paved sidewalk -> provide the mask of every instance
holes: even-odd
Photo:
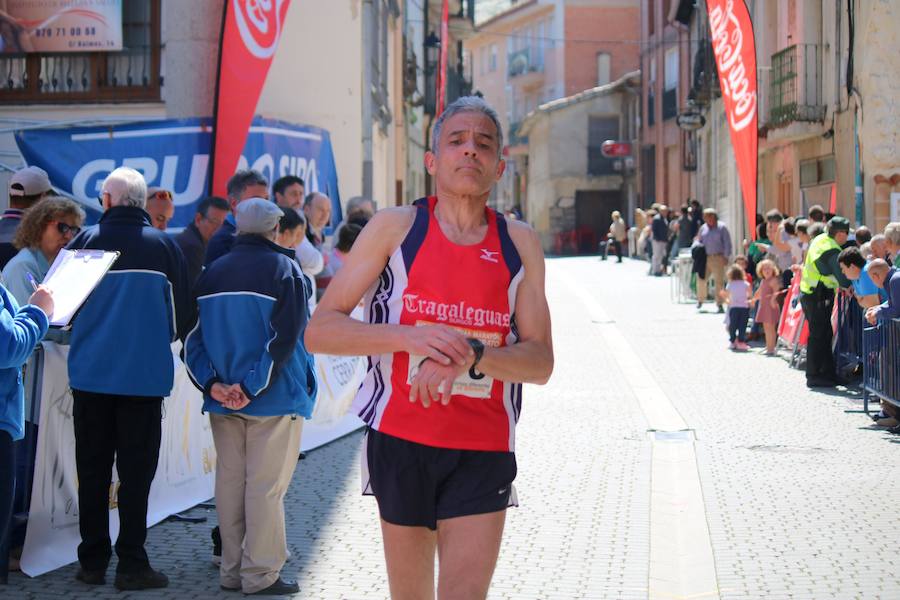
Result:
[[[662,597],[650,590],[651,448],[644,414],[605,337],[604,327],[616,327],[697,438],[695,451],[719,591],[720,598],[899,598],[897,540],[887,508],[900,504],[899,439],[871,428],[865,415],[844,412],[860,405],[859,399],[806,391],[802,376],[780,359],[728,352],[721,316],[669,302],[669,279],[646,277],[646,262],[601,262],[594,258],[548,260],[548,294],[553,315],[556,368],[549,386],[527,386],[517,439],[519,508],[509,511],[504,542],[490,597],[498,599],[641,599]],[[375,501],[359,495],[358,453],[361,435],[356,433],[312,452],[299,464],[286,500],[288,540],[292,556],[285,569],[286,578],[299,578],[302,598],[387,598],[387,589]],[[170,589],[120,594],[109,584],[98,589],[74,582],[74,565],[32,580],[15,573],[2,598],[206,598],[241,597],[219,591],[216,571],[209,565],[209,534],[216,512],[197,508],[189,514],[209,516],[206,524],[167,522],[149,530],[149,552],[154,565],[170,575]],[[593,324],[584,304],[559,277],[562,272],[601,306],[613,324]]]

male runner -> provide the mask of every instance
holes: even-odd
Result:
[[[379,211],[361,233],[345,263],[331,283],[309,325],[305,339],[309,352],[369,356],[369,370],[354,404],[368,426],[363,455],[363,489],[378,500],[391,596],[396,600],[434,598],[434,551],[439,557],[438,594],[440,598],[485,598],[499,551],[507,506],[516,504],[512,482],[515,477],[514,430],[521,407],[521,382],[546,384],[553,367],[550,319],[544,291],[544,260],[539,238],[530,227],[485,207],[492,187],[506,168],[500,156],[504,138],[495,111],[479,98],[466,96],[449,105],[434,125],[432,151],[425,154],[425,164],[436,183],[437,195],[408,206]],[[366,324],[348,317],[365,294]]]

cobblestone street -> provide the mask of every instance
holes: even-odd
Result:
[[[556,368],[547,387],[527,386],[517,438],[519,508],[509,511],[502,551],[489,597],[499,599],[754,599],[899,599],[897,536],[888,507],[900,504],[900,439],[877,429],[860,410],[863,398],[855,391],[822,393],[806,390],[803,373],[789,368],[786,361],[754,352],[729,353],[721,315],[670,302],[669,278],[646,277],[647,263],[627,260],[623,265],[587,257],[548,260],[547,292],[553,317]],[[288,541],[292,555],[284,570],[285,578],[299,579],[301,599],[387,598],[387,588],[375,500],[359,496],[359,432],[313,451],[298,466],[286,501]],[[32,579],[14,572],[3,598],[214,598],[235,596],[219,590],[217,571],[210,565],[210,533],[216,511],[197,507],[187,514],[208,517],[206,524],[167,522],[150,529],[148,548],[153,565],[170,576],[170,587],[159,591],[119,594],[112,585],[113,562],[106,587],[90,588],[74,580],[75,565]]]

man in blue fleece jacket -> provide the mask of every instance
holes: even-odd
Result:
[[[0,583],[7,583],[7,540],[15,490],[15,457],[14,442],[24,437],[24,391],[22,381],[22,366],[46,333],[49,326],[48,315],[52,314],[54,304],[50,292],[41,285],[30,297],[27,305],[20,307],[13,296],[4,286],[0,284],[0,560]]]
[[[217,456],[215,495],[222,545],[219,585],[226,590],[242,590],[247,594],[274,595],[297,593],[298,584],[281,580],[280,572],[287,558],[283,499],[298,459],[302,419],[311,417],[316,389],[311,357],[304,348],[303,335],[308,318],[308,293],[293,251],[274,244],[277,225],[283,213],[274,203],[259,197],[242,201],[234,211],[238,234],[231,251],[212,263],[202,274],[194,289],[199,317],[185,341],[185,361],[192,381],[204,394],[203,410],[209,412]]]
[[[185,332],[190,321],[190,293],[185,260],[177,244],[165,233],[153,227],[145,209],[147,190],[143,176],[132,168],[122,167],[114,170],[102,183],[103,214],[98,224],[85,229],[69,243],[69,249],[95,249],[120,252],[119,258],[87,299],[72,323],[68,370],[74,400],[73,412],[81,542],[77,551],[81,568],[76,575],[77,580],[94,585],[102,585],[111,555],[109,528],[109,493],[112,466],[115,459],[120,482],[118,490],[119,535],[115,545],[118,560],[115,586],[124,591],[168,586],[167,576],[152,569],[144,547],[149,491],[157,468],[161,438],[162,399],[171,393],[174,376],[174,362],[170,345]]]

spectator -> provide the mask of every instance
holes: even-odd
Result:
[[[330,224],[331,218],[331,200],[324,194],[317,192],[312,192],[306,196],[303,208],[307,223],[307,230],[306,234],[307,238],[317,249],[321,250],[325,240],[325,228]]]
[[[890,267],[887,262],[881,259],[874,259],[869,266],[869,275],[874,283],[878,288],[883,289],[887,292],[887,300],[881,304],[867,309],[865,316],[868,322],[873,325],[879,320],[900,319],[900,267]]]
[[[681,249],[689,249],[695,236],[694,225],[690,215],[690,209],[688,205],[682,205],[680,212],[680,216],[675,223],[675,244],[673,245],[672,258],[676,258]]]
[[[651,275],[660,276],[665,272],[665,257],[667,244],[669,236],[668,216],[668,207],[662,204],[651,222],[652,256]]]
[[[871,231],[865,226],[860,226],[855,230],[854,234],[855,240],[859,246],[861,246],[866,243],[870,241],[872,237]]]
[[[891,222],[885,227],[884,234],[886,245],[887,259],[890,265],[900,266],[900,222]]]
[[[119,559],[114,586],[121,590],[167,587],[168,577],[152,568],[144,547],[146,536],[148,496],[157,467],[161,438],[162,398],[172,393],[174,365],[170,344],[183,335],[189,320],[189,286],[183,254],[171,237],[153,228],[144,207],[148,195],[142,174],[126,166],[113,170],[102,185],[103,214],[98,224],[82,231],[68,246],[73,249],[94,249],[121,252],[110,273],[102,279],[73,320],[68,368],[74,403],[75,462],[78,481],[79,528],[82,541],[78,548],[80,567],[75,579],[94,585],[103,585],[111,553],[109,530],[109,490],[113,461],[117,460],[120,485],[118,494],[119,532],[115,547]]]
[[[284,215],[279,220],[275,243],[283,248],[293,250],[305,236],[306,223],[304,217],[294,209],[285,207],[281,207]]]
[[[294,176],[286,176],[279,179],[274,186],[276,204],[283,210],[287,208],[291,209],[297,213],[303,213],[303,180]],[[304,235],[296,245],[295,250],[297,258],[303,272],[309,276],[310,280],[321,272],[324,266],[324,259],[322,254],[306,237],[308,222],[304,215],[300,214],[303,220]]]
[[[810,222],[806,219],[798,219],[795,224],[796,235],[800,246],[802,257],[801,263],[805,260],[805,256],[809,246],[811,239],[809,235],[809,230]]]
[[[652,260],[652,237],[651,226],[654,218],[657,216],[658,212],[655,208],[650,208],[644,213],[645,217],[644,221],[645,223],[641,228],[637,242],[638,254],[648,260]],[[647,274],[653,274],[652,266]]]
[[[16,486],[16,460],[15,443],[24,438],[24,387],[22,381],[22,367],[49,328],[48,315],[52,314],[54,305],[51,293],[41,285],[29,298],[28,303],[20,307],[12,294],[0,283],[0,365],[0,387],[3,391],[0,397],[0,548],[6,549]],[[7,558],[4,554],[0,574],[0,584],[7,584]]]
[[[791,266],[800,262],[801,258],[798,245],[792,244],[792,234],[787,231],[787,224],[782,215],[776,208],[766,213],[766,236],[770,242],[767,250],[776,267],[782,274],[782,283],[785,288],[790,283]]]
[[[347,201],[345,218],[344,222],[349,223],[354,222],[362,226],[374,216],[376,211],[376,207],[374,203],[371,199],[360,196],[356,196],[351,198]]]
[[[162,231],[166,231],[169,222],[174,215],[174,202],[171,192],[162,188],[156,187],[149,187],[148,192],[146,210],[150,217],[152,226]]]
[[[887,237],[883,234],[875,234],[869,242],[873,258],[881,259],[886,261],[890,259],[890,254],[888,248]]]
[[[746,282],[746,274],[740,266],[732,265],[728,270],[728,284],[720,294],[719,302],[726,301],[729,305],[727,320],[730,344],[729,349],[734,350],[746,351],[750,347],[745,343],[747,323],[749,318],[749,305],[752,287]]]
[[[859,246],[859,250],[864,259],[867,261],[871,260],[873,257],[873,255],[870,242],[867,242]]]
[[[866,309],[881,303],[878,288],[872,280],[869,274],[869,267],[859,248],[851,247],[842,250],[838,256],[839,266],[845,278],[851,282],[854,295],[861,308]]]
[[[822,206],[818,205],[812,205],[808,210],[808,218],[810,222],[814,222],[825,223],[826,219],[826,214]]]
[[[711,275],[715,281],[715,295],[718,313],[724,312],[721,302],[721,293],[725,284],[725,268],[732,251],[732,243],[730,233],[724,224],[719,223],[716,209],[708,208],[703,211],[703,216],[705,223],[699,230],[698,239],[705,247],[707,259],[705,276],[697,280],[698,309],[700,309],[708,294],[708,280]]]
[[[623,244],[627,239],[627,226],[619,211],[613,211],[611,214],[611,222],[609,230],[607,252],[611,244],[616,253],[618,263],[622,263],[623,251]]]
[[[78,203],[64,198],[54,197],[46,197],[31,208],[22,219],[13,242],[19,252],[7,263],[2,272],[4,284],[20,305],[25,305],[34,290],[28,275],[30,274],[36,282],[42,282],[61,249],[65,247],[80,230],[86,215]]]
[[[222,543],[220,586],[226,590],[242,590],[246,594],[282,595],[299,592],[298,584],[281,580],[280,572],[287,558],[283,500],[299,455],[302,421],[295,417],[311,417],[317,387],[310,356],[304,349],[303,336],[308,318],[305,287],[293,251],[275,245],[276,232],[284,213],[274,204],[262,199],[250,199],[236,207],[237,238],[231,251],[208,267],[196,285],[199,320],[184,344],[191,380],[204,394],[203,410],[208,412],[217,454],[215,493]]]
[[[338,231],[337,242],[334,248],[330,253],[328,262],[332,272],[332,277],[341,268],[354,243],[362,230],[361,226],[351,223],[347,223],[340,227]]]
[[[803,262],[803,245],[797,234],[796,221],[792,218],[787,218],[782,223],[781,227],[787,236],[786,240],[790,247],[791,257],[791,269],[787,269],[787,273],[782,272],[783,287],[787,288],[791,283],[793,275],[793,266]]]
[[[202,271],[208,244],[210,240],[223,225],[230,211],[230,205],[226,199],[215,196],[208,196],[198,202],[193,221],[180,233],[174,238],[185,258],[187,269],[188,280],[193,286]]]
[[[755,265],[759,263],[765,256],[768,252],[771,246],[771,242],[768,237],[767,224],[761,221],[756,227],[756,239],[751,241],[744,239],[744,245],[749,265],[753,265],[745,268],[745,272],[755,275],[756,270]]]
[[[690,201],[691,212],[691,216],[693,227],[693,237],[696,238],[703,224],[703,206],[695,199]]]
[[[13,243],[15,232],[25,212],[37,202],[52,192],[51,185],[47,173],[38,167],[31,166],[21,169],[12,175],[9,186],[9,207],[4,212],[0,221],[0,269],[4,268],[9,261],[18,253]]]
[[[235,211],[239,203],[247,199],[256,197],[261,198],[268,198],[268,182],[259,172],[252,170],[240,170],[231,177],[227,184],[227,190],[228,200],[232,211],[226,218],[223,224],[209,240],[203,265],[208,267],[211,262],[227,253],[233,244],[236,234],[236,228],[234,218]]]
[[[764,332],[766,347],[765,354],[769,356],[775,355],[775,348],[777,340],[776,328],[780,318],[780,308],[778,302],[778,296],[782,289],[781,281],[779,277],[779,270],[775,262],[769,259],[764,259],[756,266],[757,276],[760,282],[752,301],[756,304],[756,311],[755,322],[762,325]]]
[[[296,211],[301,211],[305,192],[305,184],[303,179],[294,175],[287,175],[277,179],[273,185],[273,193],[276,204],[281,208],[290,208]]]
[[[828,235],[819,235],[812,238],[802,271],[800,287],[802,308],[809,326],[809,337],[807,346],[806,381],[808,387],[832,387],[838,382],[832,351],[832,332],[831,318],[835,297],[835,292],[838,287],[847,287],[851,284],[844,276],[838,262],[842,244],[846,242],[849,232],[849,221],[842,217],[834,217],[828,222]],[[817,227],[810,227],[811,237]]]

